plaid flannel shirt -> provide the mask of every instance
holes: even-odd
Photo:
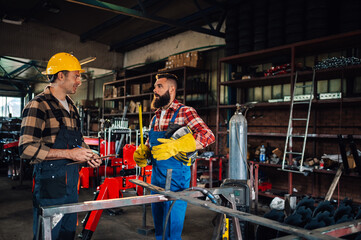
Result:
[[[23,117],[21,125],[21,130],[19,142],[19,150],[21,158],[31,160],[32,164],[44,161],[49,151],[55,142],[58,133],[60,129],[60,125],[49,105],[50,104],[56,109],[61,109],[61,116],[64,124],[68,130],[78,130],[77,122],[79,121],[79,115],[74,103],[69,96],[65,96],[69,105],[70,114],[62,105],[50,92],[50,86],[47,86],[44,91],[29,102],[23,110]]]
[[[192,130],[193,136],[197,142],[199,142],[204,148],[211,144],[215,141],[215,136],[209,128],[199,116],[194,108],[187,106],[185,106],[176,100],[175,99],[167,110],[165,114],[161,121],[160,120],[161,113],[161,109],[157,109],[150,123],[150,129],[154,118],[156,118],[154,127],[154,131],[166,131],[168,127],[169,123],[175,112],[180,106],[183,106],[179,111],[174,123],[183,126],[188,126]],[[149,138],[145,144],[149,147]]]

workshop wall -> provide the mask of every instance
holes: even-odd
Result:
[[[124,56],[124,67],[128,67],[137,64],[147,63],[157,61],[161,59],[167,58],[168,56],[193,49],[206,47],[209,46],[225,45],[225,40],[221,38],[199,33],[191,31],[188,31],[153,43],[139,48],[125,53]],[[224,32],[224,25],[221,29],[221,32]],[[203,26],[207,28],[209,26]]]
[[[314,110],[311,111],[309,130],[308,134],[318,134],[333,135],[341,134],[345,135],[352,134],[357,135],[361,134],[361,126],[360,121],[357,120],[361,113],[361,108],[354,106],[346,105],[342,106],[342,102],[340,102],[338,112],[334,107],[318,106],[313,106]],[[247,113],[248,129],[248,133],[266,133],[268,132],[286,134],[289,120],[289,108],[274,109],[254,108]],[[307,138],[306,156],[320,157],[324,154],[339,154],[339,151],[337,139],[325,137],[317,139],[313,138]],[[253,146],[258,146],[262,144],[271,146],[275,148],[284,148],[284,138],[265,138],[261,136],[257,137],[251,137],[248,142]],[[295,123],[294,128],[294,134],[298,131],[301,133],[305,130],[301,123]],[[301,150],[302,144],[299,139],[294,139],[294,150],[296,151]],[[299,116],[305,116],[308,112],[305,110],[297,109],[295,117]],[[314,114],[316,110],[316,117]]]
[[[80,60],[92,56],[98,57],[96,60],[86,65],[88,67],[95,67],[103,69],[115,69],[123,67],[123,54],[116,52],[110,52],[107,45],[102,44],[92,41],[88,41],[85,43],[81,43],[79,37],[73,34],[60,30],[35,23],[29,22],[24,22],[21,26],[0,22],[0,32],[7,34],[2,34],[0,40],[0,55],[17,57],[47,62],[51,56],[58,52],[72,52]]]

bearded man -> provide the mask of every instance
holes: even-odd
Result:
[[[156,75],[156,82],[154,85],[154,97],[152,102],[152,106],[155,111],[155,116],[151,119],[149,137],[143,147],[139,146],[134,155],[134,159],[140,167],[145,167],[150,159],[153,168],[151,184],[164,188],[166,180],[167,169],[173,169],[172,176],[171,186],[170,190],[175,192],[184,190],[189,188],[191,176],[190,163],[190,159],[187,158],[187,154],[206,147],[214,142],[215,138],[213,133],[198,115],[194,108],[182,104],[176,100],[177,84],[177,76],[167,73]],[[187,203],[184,201],[177,200],[172,208],[165,233],[165,239],[170,239],[174,240],[181,239],[181,235],[186,211]],[[152,212],[155,228],[156,239],[162,239],[164,223],[167,214],[173,201],[152,204]],[[186,134],[176,139],[172,137],[172,132],[182,127],[186,127]]]

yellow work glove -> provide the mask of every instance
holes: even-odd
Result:
[[[164,138],[157,139],[161,144],[152,148],[152,153],[153,157],[157,160],[166,160],[173,156],[177,155],[180,152],[192,152],[196,150],[196,143],[194,138],[192,134],[190,133],[189,133],[175,140],[173,139],[162,139]]]
[[[150,157],[150,148],[145,145],[140,145],[136,150],[134,153],[133,158],[135,162],[136,162],[139,167],[143,167],[147,166],[147,159],[151,158]]]

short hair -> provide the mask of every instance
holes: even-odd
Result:
[[[61,71],[60,71],[52,75],[48,75],[48,79],[50,83],[56,82],[55,81],[57,78],[59,73],[62,72],[66,77],[69,72],[68,70],[63,70]]]
[[[176,90],[177,89],[177,85],[178,77],[176,75],[169,73],[159,73],[161,74],[157,74],[156,77],[157,80],[161,78],[165,78],[170,81],[171,84],[175,86]]]

